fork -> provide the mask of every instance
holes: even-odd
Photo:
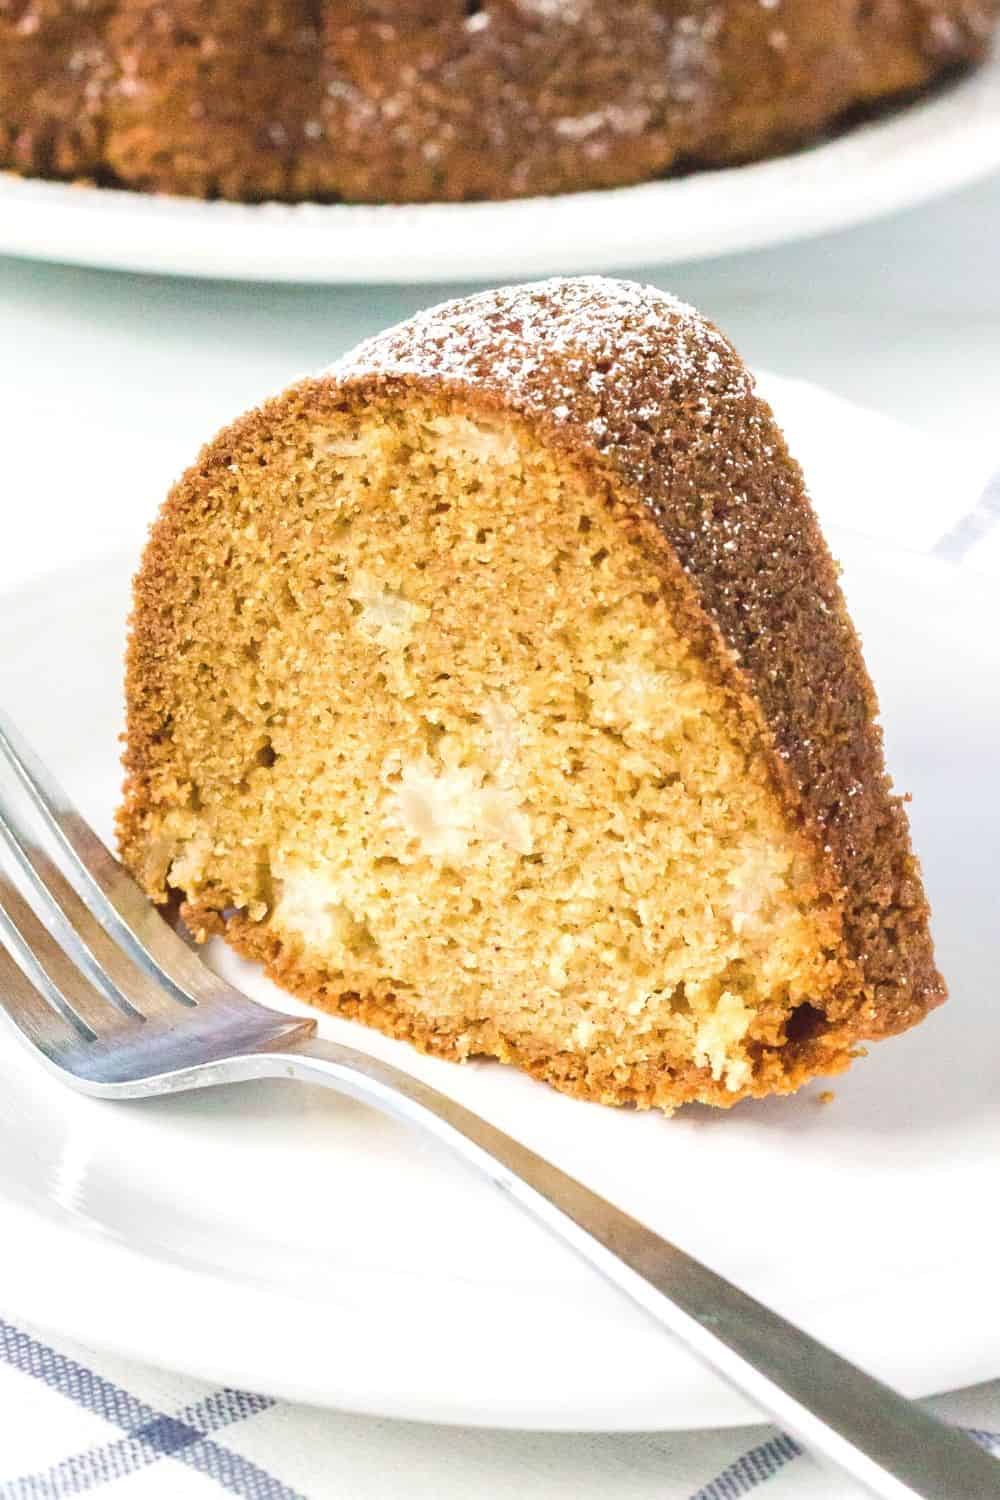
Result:
[[[148,899],[81,816],[6,716],[0,713],[0,757],[16,797],[0,792],[0,1006],[20,1037],[63,1082],[84,1094],[107,1099],[135,1098],[267,1077],[287,1077],[331,1088],[434,1135],[569,1246],[652,1318],[805,1444],[881,1500],[989,1500],[1000,1495],[1000,1464],[966,1437],[856,1367],[521,1144],[418,1079],[361,1051],[318,1038],[315,1020],[290,1017],[253,1001],[213,974]]]

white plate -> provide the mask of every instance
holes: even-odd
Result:
[[[233,205],[26,180],[0,174],[0,252],[78,264],[209,277],[328,283],[454,281],[617,268],[709,256],[778,242],[849,225],[918,202],[973,180],[1000,165],[1000,54],[983,68],[913,104],[822,145],[766,162],[610,191],[496,203],[408,206]]]
[[[0,1232],[4,1308],[89,1343],[221,1381],[344,1408],[396,1416],[500,1426],[626,1430],[717,1425],[752,1420],[756,1414],[477,1178],[401,1127],[329,1093],[278,1082],[125,1106],[74,1097],[0,1031]],[[795,1098],[741,1106],[730,1115],[692,1108],[671,1121],[578,1103],[495,1063],[456,1067],[329,1017],[320,1028],[411,1068],[532,1145],[850,1355],[915,1395],[1000,1374],[1000,1326],[996,1314],[996,1204],[1000,1133],[997,870],[1000,866],[1000,634],[995,583],[948,564],[844,533],[833,536],[884,705],[890,755],[901,785],[914,793],[913,824],[935,910],[939,958],[954,999],[916,1032],[874,1049],[821,1105],[817,1084]],[[129,564],[121,557],[0,600],[0,695],[97,824],[107,832],[117,787],[118,673]],[[292,1010],[297,1007],[224,951],[214,955],[239,984]],[[881,424],[886,473],[912,460],[902,429]],[[872,440],[838,402],[829,411],[847,448]]]

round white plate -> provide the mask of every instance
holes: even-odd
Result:
[[[485,1184],[415,1134],[333,1094],[277,1082],[126,1105],[75,1097],[0,1028],[0,1233],[4,1309],[89,1343],[220,1381],[361,1412],[498,1426],[625,1430],[722,1425],[758,1415]],[[939,957],[954,998],[915,1032],[878,1047],[820,1103],[821,1083],[790,1099],[743,1105],[730,1114],[690,1108],[672,1120],[581,1104],[494,1063],[454,1066],[330,1017],[320,1029],[408,1067],[481,1112],[846,1353],[916,1395],[1000,1374],[1000,1330],[996,1317],[996,1210],[1000,1133],[997,870],[1000,866],[1000,625],[995,583],[966,569],[842,532],[831,535],[881,695],[897,783],[913,791],[912,821],[934,907]],[[121,556],[0,600],[0,697],[105,834],[116,797],[120,654],[130,563]],[[250,992],[296,1010],[251,968],[218,949],[212,959]],[[829,411],[847,448],[872,440],[839,402]],[[883,457],[906,472],[905,432],[883,422]]]
[[[824,144],[763,163],[695,174],[625,189],[496,203],[405,206],[239,205],[146,195],[0,176],[0,253],[127,270],[256,280],[343,283],[455,281],[619,268],[718,255],[842,227],[919,202],[973,180],[1000,165],[1000,54],[981,69],[913,104]]]

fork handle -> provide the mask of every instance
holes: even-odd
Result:
[[[421,1081],[355,1050],[313,1038],[269,1055],[261,1071],[329,1086],[429,1132],[456,1152],[577,1253],[664,1328],[804,1443],[814,1454],[833,1463],[879,1500],[1000,1500],[1000,1464],[967,1437],[871,1377],[524,1146]]]

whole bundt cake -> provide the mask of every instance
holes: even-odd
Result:
[[[691,309],[652,288],[588,277],[485,293],[435,309],[367,342],[318,378],[304,380],[220,434],[174,489],[155,525],[137,579],[127,667],[127,784],[119,821],[122,856],[157,902],[178,891],[195,934],[220,933],[295,994],[451,1058],[499,1057],[588,1100],[667,1107],[782,1092],[847,1065],[860,1041],[908,1028],[945,996],[928,937],[928,911],[902,805],[886,779],[872,687],[799,471],[733,347]]]
[[[751,160],[809,140],[861,109],[919,88],[952,67],[983,57],[1000,7],[1000,0],[477,0],[51,0],[0,0],[0,166],[43,176],[84,178],[151,191],[252,200],[426,201],[508,197],[632,183],[696,166]]]

